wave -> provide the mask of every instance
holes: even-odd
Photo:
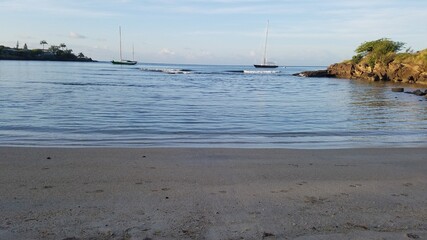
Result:
[[[185,69],[165,68],[142,68],[139,70],[146,72],[164,73],[167,74],[219,74],[277,74],[282,72],[278,70],[231,70],[207,72],[191,70],[192,69]]]
[[[148,72],[156,72],[170,74],[189,74],[193,72],[192,70],[188,69],[167,69],[169,68],[163,69],[157,69],[145,68],[141,68],[141,71]]]
[[[243,70],[243,73],[246,74],[275,74],[280,73],[280,71],[276,70]]]

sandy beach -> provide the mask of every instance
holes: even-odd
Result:
[[[26,148],[0,147],[0,239],[268,239],[427,239],[427,148],[311,150],[269,149],[149,148],[132,149],[122,148]]]

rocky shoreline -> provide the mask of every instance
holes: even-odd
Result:
[[[308,71],[294,74],[295,76],[308,77],[324,77],[348,79],[357,79],[371,81],[388,81],[398,83],[414,83],[427,85],[427,71],[421,66],[414,64],[395,64],[391,63],[386,66],[384,66],[377,64],[372,68],[366,64],[356,64],[349,62],[342,63],[336,63],[329,66],[326,70]]]
[[[332,78],[355,79],[370,81],[383,81],[399,83],[420,84],[427,85],[427,49],[415,52],[409,48],[404,51],[403,47],[406,43],[393,41],[387,38],[382,38],[377,40],[365,42],[358,46],[355,50],[356,55],[353,56],[351,60],[344,61],[340,63],[336,63],[331,65],[325,70],[302,72],[293,75],[304,77],[327,77]]]
[[[390,78],[390,75],[382,75],[381,79],[377,72],[364,72],[359,69],[356,74],[354,65],[349,67],[347,64],[339,63],[330,66],[325,70],[310,71],[306,71],[298,73],[293,74],[294,76],[305,77],[330,78],[353,79],[357,79],[371,81],[388,81],[398,83],[402,83],[413,84],[415,83],[420,84],[427,85],[427,75],[426,71],[418,73],[415,71],[406,71],[399,68],[395,73],[393,78]],[[427,89],[423,90],[419,89],[412,91],[405,91],[405,88],[401,87],[393,87],[391,90],[394,92],[402,92],[408,94],[413,94],[417,96],[423,96],[427,99]]]

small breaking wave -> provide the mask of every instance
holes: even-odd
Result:
[[[280,71],[276,70],[243,70],[243,73],[246,74],[275,74],[280,73]]]
[[[192,73],[192,70],[188,69],[155,69],[145,68],[141,68],[141,71],[148,72],[154,72],[170,74],[188,74]]]

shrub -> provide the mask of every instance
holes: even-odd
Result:
[[[357,64],[360,63],[363,58],[363,55],[362,54],[358,54],[353,56],[351,61],[352,61],[353,64]]]

